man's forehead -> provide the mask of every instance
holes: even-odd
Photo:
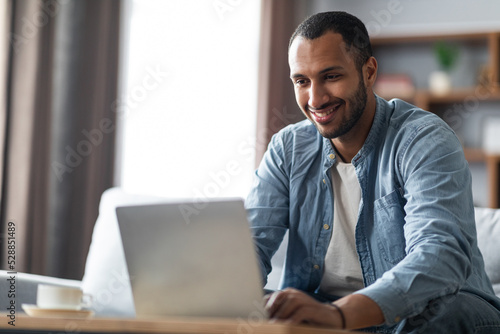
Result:
[[[353,58],[349,51],[345,42],[340,34],[331,32],[328,32],[315,39],[308,39],[302,36],[297,36],[292,43],[289,50],[288,59],[291,70],[297,69],[305,65],[310,66],[314,63],[322,67],[321,62],[326,66],[340,65],[343,63],[349,63],[353,61]]]
[[[309,49],[313,50],[313,51],[319,47],[324,48],[339,48],[347,50],[348,48],[341,34],[334,32],[329,31],[316,38],[312,39],[307,38],[303,36],[296,36],[292,42],[289,49],[289,55],[294,52],[304,49]]]

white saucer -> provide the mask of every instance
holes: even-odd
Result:
[[[90,310],[77,310],[55,309],[50,309],[40,308],[36,305],[30,304],[22,304],[23,309],[29,316],[36,317],[45,317],[68,318],[88,318],[93,316],[94,312]]]

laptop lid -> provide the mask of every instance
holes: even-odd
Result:
[[[228,199],[226,200],[210,200],[204,203],[184,202],[122,207],[116,209],[123,247],[131,284],[137,316],[179,316],[241,317],[258,316],[265,317],[262,299],[263,289],[254,246],[249,228],[242,199]]]

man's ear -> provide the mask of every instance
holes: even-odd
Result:
[[[372,56],[366,62],[363,67],[363,73],[365,84],[370,87],[373,87],[374,84],[377,76],[377,72],[378,66],[376,59]]]

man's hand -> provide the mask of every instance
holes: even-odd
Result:
[[[339,312],[335,307],[328,303],[321,303],[301,291],[290,288],[265,296],[266,308],[271,318],[276,319],[283,320],[292,324],[307,323],[320,326],[327,326],[331,328],[342,328],[342,318]],[[357,329],[377,325],[384,323],[384,316],[379,306],[371,299],[361,294],[352,294],[339,299],[335,303],[342,311],[344,315],[347,329]]]
[[[284,290],[275,292],[266,296],[266,308],[271,318],[276,319],[285,320],[292,324],[307,323],[322,326],[327,326],[331,328],[342,328],[342,320],[338,310],[334,307],[327,303],[321,303],[304,293],[295,289],[289,288]]]

